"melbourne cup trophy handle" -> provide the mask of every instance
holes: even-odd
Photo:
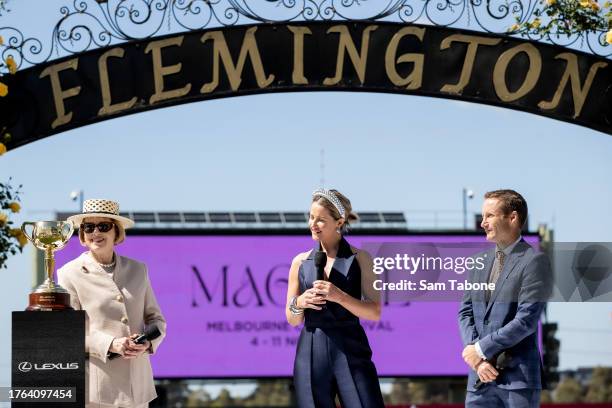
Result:
[[[33,222],[23,222],[21,226],[21,230],[29,241],[33,244],[34,244],[33,231],[34,233],[35,223]],[[29,234],[26,230],[27,225],[28,226],[32,226],[32,235]]]

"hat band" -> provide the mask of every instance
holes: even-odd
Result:
[[[87,211],[89,212],[84,212],[80,215],[95,214],[105,214],[109,215],[120,216],[119,214],[114,212],[100,211]]]

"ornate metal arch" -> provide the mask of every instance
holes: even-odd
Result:
[[[0,26],[0,34],[4,39],[4,44],[0,46],[0,55],[4,61],[11,55],[18,69],[89,50],[131,40],[140,40],[165,34],[264,22],[282,23],[287,22],[323,20],[358,21],[382,21],[427,24],[446,27],[463,28],[491,33],[505,33],[512,23],[529,21],[537,10],[542,8],[541,0],[254,0],[110,0],[106,1],[84,0],[74,0],[71,6],[60,7],[61,19],[55,24],[50,39],[31,38],[18,27]],[[529,39],[547,42],[565,47],[587,49],[593,54],[610,58],[612,54],[612,47],[605,43],[605,31],[595,31],[568,36],[552,33],[535,37],[527,35]]]

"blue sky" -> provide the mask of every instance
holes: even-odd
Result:
[[[86,198],[108,197],[118,200],[124,210],[272,210],[304,210],[308,207],[310,192],[320,184],[320,149],[325,149],[325,185],[337,188],[350,198],[356,211],[380,210],[405,211],[410,215],[422,211],[452,211],[450,216],[460,221],[462,187],[470,187],[477,195],[469,204],[470,213],[479,211],[482,194],[487,190],[510,187],[520,191],[529,202],[531,229],[544,222],[554,229],[556,241],[612,241],[612,183],[612,137],[595,131],[533,115],[494,107],[432,98],[389,94],[316,92],[251,96],[194,103],[129,116],[69,131],[11,151],[0,158],[0,179],[23,183],[23,211],[14,219],[18,222],[51,218],[55,212],[78,208],[69,198],[70,191],[83,188]],[[606,303],[549,305],[549,319],[560,322],[561,366],[566,369],[599,364],[612,365],[612,304]],[[10,328],[10,311],[24,309],[31,284],[32,250],[30,245],[21,256],[10,259],[8,270],[0,270],[4,292],[0,304],[0,327]],[[0,385],[8,385],[10,374],[10,330],[0,331]],[[8,3],[14,11],[0,18],[0,26],[20,25],[34,33],[44,31],[35,21],[25,21],[16,1]]]

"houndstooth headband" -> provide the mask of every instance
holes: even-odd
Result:
[[[338,211],[341,217],[345,219],[345,208],[335,194],[331,191],[320,188],[313,192],[312,197],[322,197],[326,198],[330,202],[331,202]]]

